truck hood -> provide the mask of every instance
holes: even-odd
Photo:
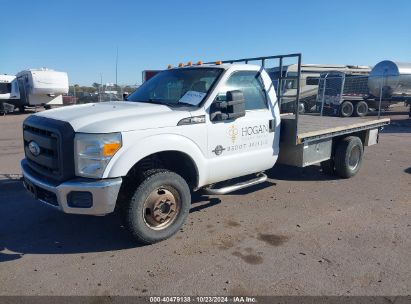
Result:
[[[147,103],[127,102],[122,101],[118,102],[111,102],[92,103],[88,104],[68,106],[56,109],[41,112],[34,115],[69,122],[76,132],[93,133],[102,133],[119,132],[157,128],[176,126],[181,119],[191,116],[189,111],[182,108],[172,109],[167,106]]]

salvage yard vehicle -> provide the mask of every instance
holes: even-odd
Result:
[[[280,66],[285,58],[298,60],[298,74],[293,76],[299,89],[301,54],[284,55],[192,64],[183,65],[160,72],[144,83],[124,101],[77,105],[37,113],[28,117],[23,124],[25,158],[21,163],[25,186],[37,199],[66,213],[104,215],[117,211],[123,216],[125,225],[137,240],[143,243],[154,243],[170,237],[180,229],[189,213],[192,191],[202,191],[211,195],[224,194],[267,181],[264,171],[273,167],[277,162],[300,167],[320,163],[327,173],[349,178],[360,170],[365,146],[376,145],[380,128],[389,123],[389,119],[323,117],[312,115],[299,115],[298,111],[280,116],[279,102],[283,95],[277,96],[271,80],[264,67],[269,60],[279,60]],[[296,105],[300,101],[297,88]],[[258,65],[247,63],[259,61]],[[246,180],[234,181],[239,177]]]

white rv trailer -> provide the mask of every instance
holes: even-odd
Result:
[[[16,75],[20,92],[20,98],[21,102],[19,106],[21,111],[26,106],[37,106],[41,105],[49,108],[52,105],[62,105],[63,101],[62,94],[68,93],[69,86],[67,73],[48,69],[46,68],[41,69],[35,69],[23,70]]]
[[[368,66],[350,65],[311,64],[301,64],[300,95],[300,112],[305,112],[310,111],[315,104],[316,103],[319,79],[321,73],[329,71],[335,71],[348,72],[357,75],[368,75],[372,69]],[[295,98],[294,97],[297,93],[297,79],[286,79],[280,84],[278,80],[280,77],[280,68],[282,71],[282,77],[295,77],[298,73],[298,64],[293,64],[291,65],[284,65],[282,68],[278,67],[266,69],[269,75],[272,80],[278,94],[283,96],[281,102],[282,111],[293,111],[288,107],[294,105]]]

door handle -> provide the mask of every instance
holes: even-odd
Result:
[[[274,132],[275,128],[275,119],[271,119],[270,121],[269,119],[269,131],[270,133]]]

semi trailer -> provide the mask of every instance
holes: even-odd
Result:
[[[382,99],[396,101],[402,101],[411,99],[411,63],[396,62],[388,60],[384,60],[375,65],[369,76],[368,85],[370,95],[376,98],[382,97]]]
[[[320,163],[325,173],[348,179],[357,174],[361,167],[365,147],[377,144],[379,131],[390,119],[319,117],[294,113],[280,114],[279,103],[283,94],[276,94],[272,81],[265,69],[266,60],[276,60],[295,59],[298,63],[297,74],[293,76],[299,88],[301,65],[301,54],[282,55],[182,65],[162,71],[145,82],[124,101],[76,105],[33,114],[23,122],[23,134],[25,157],[21,162],[25,188],[32,193],[37,200],[66,213],[94,215],[105,215],[116,211],[122,216],[125,226],[140,243],[154,243],[170,237],[178,231],[188,216],[191,204],[191,194],[198,191],[211,195],[221,195],[264,182],[268,179],[265,172],[278,163],[301,167]],[[299,102],[298,88],[295,103]],[[248,64],[252,61],[259,64]]]

